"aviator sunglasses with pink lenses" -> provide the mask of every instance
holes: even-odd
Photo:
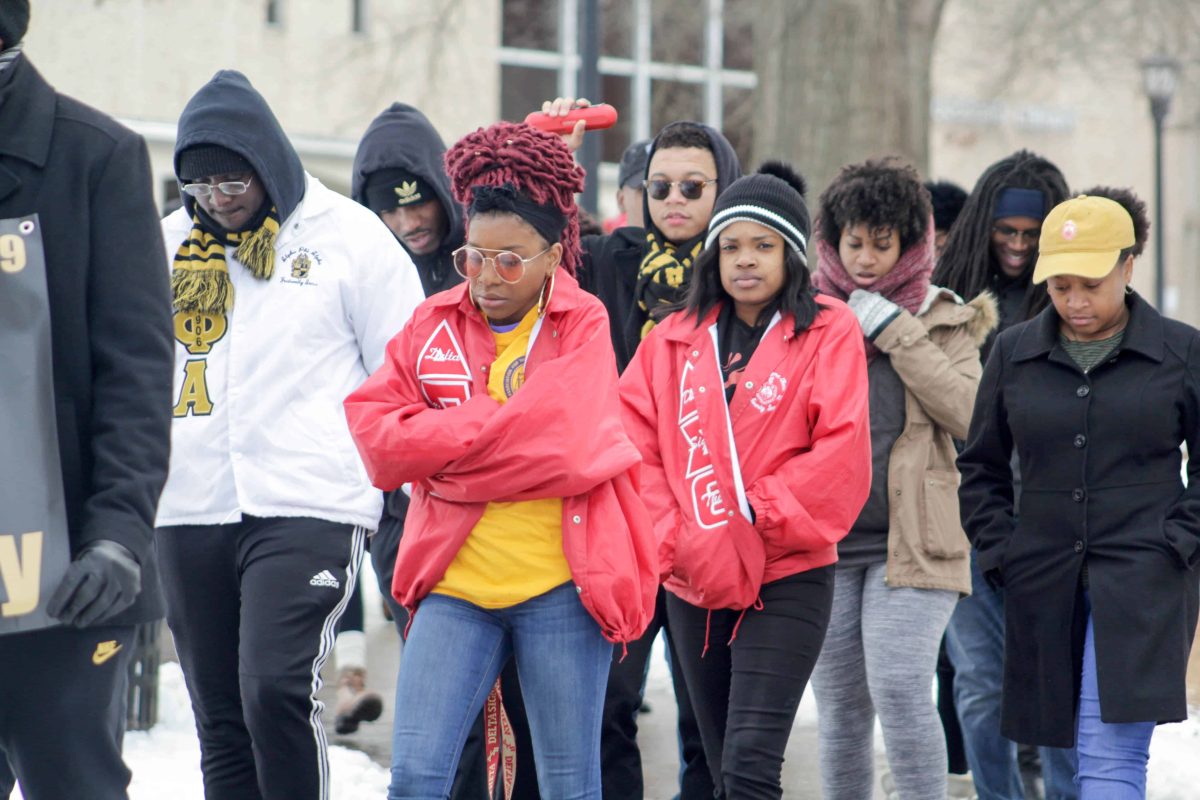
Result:
[[[459,275],[468,280],[477,278],[482,272],[486,263],[490,262],[501,281],[511,284],[519,283],[525,271],[525,264],[549,252],[552,246],[528,258],[523,258],[513,252],[504,250],[486,250],[494,256],[486,256],[481,249],[465,245],[452,252],[454,266]]]

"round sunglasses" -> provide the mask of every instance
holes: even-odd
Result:
[[[464,278],[470,280],[478,277],[482,272],[486,263],[490,262],[501,281],[511,284],[518,283],[524,275],[525,264],[549,252],[553,245],[528,258],[522,258],[518,254],[505,250],[491,250],[495,255],[487,257],[481,249],[465,245],[452,252],[453,263],[457,273]]]
[[[686,200],[695,200],[700,198],[706,186],[712,183],[716,183],[718,179],[704,179],[706,180],[688,179],[677,181],[669,181],[661,179],[655,179],[645,182],[646,190],[652,199],[660,201],[667,198],[673,186],[678,186],[681,194]]]

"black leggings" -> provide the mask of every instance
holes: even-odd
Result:
[[[775,800],[782,797],[781,772],[784,754],[800,701],[822,646],[829,621],[833,594],[834,567],[828,566],[792,575],[761,586],[761,608],[743,612],[724,610],[706,611],[667,593],[667,610],[679,660],[693,705],[718,798]],[[701,657],[707,639],[708,652]]]

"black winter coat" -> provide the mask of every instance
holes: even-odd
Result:
[[[155,509],[167,475],[172,397],[173,343],[168,273],[163,266],[164,247],[153,197],[150,163],[144,140],[109,117],[54,91],[23,54],[14,62],[0,89],[0,219],[39,214],[44,246],[50,311],[56,417],[72,555],[93,540],[110,539],[127,547],[142,566],[142,592],[134,606],[101,624],[133,624],[163,616],[152,542]]]
[[[1119,350],[1085,376],[1059,343],[1059,318],[1053,307],[1000,335],[984,370],[966,448],[957,461],[962,475],[960,502],[963,525],[978,552],[980,570],[1005,588],[1006,632],[1002,733],[1015,741],[1062,747],[1073,745],[1085,626],[1081,576],[1085,564],[1094,625],[1102,720],[1113,723],[1186,719],[1185,676],[1200,597],[1196,564],[1200,557],[1200,331],[1164,317],[1135,294],[1129,297],[1130,317]],[[1010,454],[1015,445],[1024,481],[1019,507],[1014,509]],[[1180,444],[1189,446],[1188,489],[1182,484]]]
[[[609,234],[583,237],[581,265],[577,277],[582,288],[598,297],[608,312],[611,337],[619,372],[623,372],[641,342],[641,330],[648,316],[637,304],[635,293],[639,269],[647,248],[646,233],[642,228],[622,227]]]

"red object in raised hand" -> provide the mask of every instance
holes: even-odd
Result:
[[[618,118],[617,110],[610,104],[599,104],[576,109],[563,116],[551,116],[541,112],[531,112],[523,122],[543,131],[560,134],[568,134],[572,132],[576,123],[581,119],[586,122],[585,130],[594,130],[608,128],[615,124]]]

